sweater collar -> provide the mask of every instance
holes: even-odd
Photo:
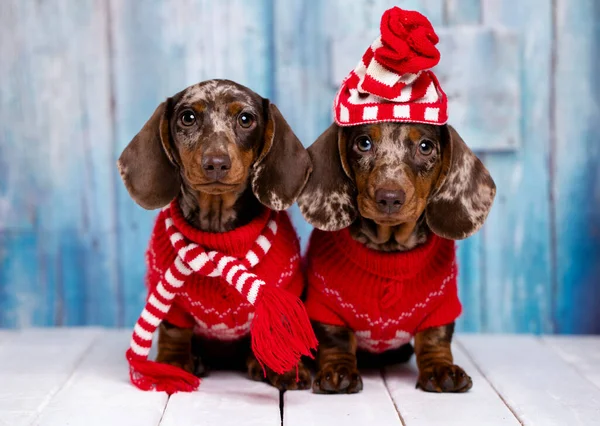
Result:
[[[446,265],[449,258],[455,259],[455,245],[453,241],[442,238],[432,233],[428,237],[426,242],[411,250],[400,252],[383,252],[371,249],[353,239],[348,228],[330,234],[338,234],[333,237],[338,250],[349,260],[370,273],[388,278],[402,279],[413,277],[425,268],[429,268],[433,271]]]
[[[178,201],[174,200],[170,206],[170,211],[175,227],[189,240],[199,245],[208,250],[215,250],[236,257],[244,256],[265,228],[271,215],[272,211],[264,207],[260,215],[247,224],[226,232],[208,232],[199,230],[188,223],[184,216]]]

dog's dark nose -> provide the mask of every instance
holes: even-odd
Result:
[[[231,160],[228,155],[224,154],[213,155],[209,154],[204,156],[202,160],[202,165],[205,174],[208,178],[213,180],[217,180],[221,179],[226,176],[229,171],[231,167]]]
[[[398,212],[404,203],[406,196],[405,191],[401,190],[377,189],[375,193],[375,196],[378,208],[381,211],[389,214]]]

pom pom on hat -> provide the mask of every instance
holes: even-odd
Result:
[[[420,13],[395,7],[384,12],[380,26],[381,35],[366,51],[357,67],[348,75],[342,84],[334,104],[334,114],[337,124],[345,126],[388,121],[425,123],[437,125],[445,124],[447,120],[447,98],[431,68],[439,63],[440,53],[435,46],[439,40],[429,20]]]

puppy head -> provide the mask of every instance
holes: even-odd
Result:
[[[437,126],[407,123],[381,123],[347,127],[340,127],[334,124],[308,149],[314,170],[299,200],[300,209],[307,220],[317,228],[330,231],[348,227],[359,214],[381,225],[392,226],[417,220],[424,214],[431,231],[445,238],[462,239],[474,234],[482,225],[491,207],[495,192],[495,185],[486,169],[451,126]]]
[[[311,164],[307,153],[275,105],[243,86],[227,80],[210,80],[187,88],[159,105],[153,115],[125,149],[118,160],[118,165],[121,176],[132,198],[141,206],[147,209],[161,208],[179,194],[182,184],[193,190],[210,194],[241,193],[250,183],[254,195],[266,206],[275,210],[287,209],[294,202],[305,183],[311,170]]]

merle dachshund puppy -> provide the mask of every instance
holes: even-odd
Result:
[[[347,228],[350,240],[334,249],[349,254],[353,242],[364,247],[361,252],[406,253],[424,246],[433,234],[448,240],[463,239],[475,233],[484,223],[495,196],[495,185],[487,170],[451,126],[407,123],[380,123],[341,127],[334,123],[308,149],[313,165],[313,172],[298,201],[302,214],[315,227],[325,231],[337,231]],[[360,300],[352,306],[352,312],[345,310],[342,289],[323,289],[320,301],[337,315],[330,316],[335,324],[317,320],[313,325],[319,341],[316,378],[313,383],[313,391],[319,393],[352,393],[362,390],[362,383],[357,366],[357,349],[371,350],[378,342],[369,341],[367,332],[356,330],[346,324],[369,313],[361,311]],[[427,391],[442,392],[464,392],[472,387],[471,378],[453,362],[451,344],[454,322],[420,330],[414,336],[414,346],[419,372],[417,386]],[[311,282],[321,279],[312,259],[321,241],[313,234],[307,255],[309,288],[306,304],[311,318]],[[341,276],[338,281],[363,290],[368,294],[367,283],[355,282],[356,276],[347,276],[348,267],[357,259],[348,258],[334,266]],[[412,336],[398,332],[396,341],[386,342],[402,354],[386,357],[399,362],[412,353],[412,348],[405,346]],[[399,318],[386,317],[386,307],[382,304],[376,321],[393,322]],[[401,315],[409,315],[415,310],[410,308]]]
[[[244,86],[228,80],[210,80],[189,87],[161,103],[147,123],[123,152],[118,162],[120,173],[131,196],[139,205],[147,209],[156,209],[165,206],[175,199],[185,220],[191,227],[206,233],[225,233],[245,226],[262,214],[265,208],[279,211],[286,209],[295,202],[311,171],[309,156],[275,105]],[[195,333],[192,327],[178,327],[164,320],[160,325],[157,361],[180,367],[201,377],[210,368],[246,367],[252,379],[263,380],[263,370],[250,352],[249,338],[220,339]],[[268,382],[281,389],[307,388],[310,384],[310,374],[301,364],[296,382],[296,371],[280,376],[268,370]],[[298,254],[298,279],[302,282]],[[292,246],[297,238],[294,234],[288,245]],[[292,275],[287,271],[281,271],[283,279],[285,274]]]

